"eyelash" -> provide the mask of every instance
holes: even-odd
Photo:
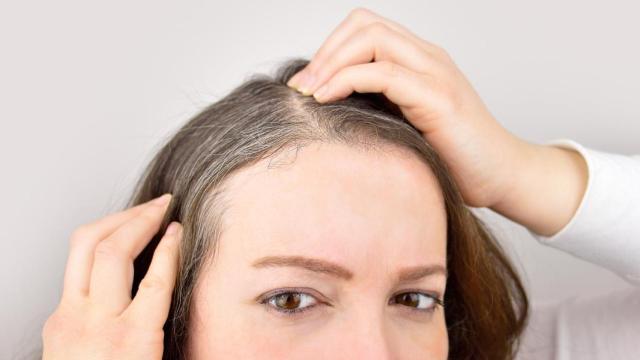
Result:
[[[258,302],[263,305],[269,310],[273,310],[286,316],[293,316],[300,315],[305,312],[311,310],[320,304],[332,306],[330,303],[320,300],[315,296],[309,293],[309,289],[291,288],[286,288],[273,291],[261,296]],[[276,300],[277,296],[286,294],[296,294],[312,297],[316,303],[302,308],[288,309],[283,309],[273,305],[271,305],[272,300]],[[407,310],[422,313],[433,313],[438,306],[444,307],[444,301],[434,294],[431,294],[412,289],[407,289],[392,295],[389,304],[393,304],[392,300],[400,295],[413,293],[425,296],[433,300],[434,304],[428,308],[424,309],[419,309],[407,306]]]
[[[444,301],[436,294],[428,293],[415,289],[405,289],[400,292],[395,293],[391,296],[390,303],[394,299],[400,295],[407,294],[415,293],[416,294],[425,296],[434,301],[433,305],[425,309],[419,309],[407,306],[409,311],[417,311],[423,313],[433,313],[438,306],[444,307]]]
[[[309,293],[310,289],[296,288],[285,288],[273,291],[261,296],[259,303],[264,305],[269,310],[273,310],[286,316],[290,316],[301,315],[301,313],[311,310],[320,304],[331,306],[331,304],[325,301],[319,300],[318,297],[313,295]],[[275,300],[277,296],[286,294],[298,294],[308,296],[312,298],[316,303],[312,305],[307,306],[303,308],[289,309],[285,309],[279,308],[270,304],[271,300]]]

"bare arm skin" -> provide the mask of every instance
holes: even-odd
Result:
[[[520,160],[513,165],[512,187],[501,199],[489,208],[543,236],[550,236],[556,233],[568,223],[575,213],[585,193],[588,177],[587,165],[583,157],[575,151],[555,147],[523,143],[519,154]]]
[[[488,207],[542,235],[551,235],[568,223],[582,199],[587,181],[586,165],[579,154],[569,150],[529,143],[511,134],[497,122],[448,54],[440,47],[417,37],[400,25],[361,7],[353,11],[329,36],[305,70],[294,76],[288,85],[323,102],[347,96],[352,92],[381,92],[400,107],[404,114],[438,152],[450,168],[467,204],[476,207]],[[178,254],[182,231],[179,222],[168,229],[155,252],[150,268],[134,299],[130,297],[133,261],[158,230],[171,197],[165,196],[157,201],[140,205],[79,227],[72,236],[62,298],[58,307],[48,319],[43,330],[44,359],[161,359],[163,350],[163,325],[167,318],[178,265]]]

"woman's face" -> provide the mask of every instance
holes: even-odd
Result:
[[[211,265],[205,267],[195,291],[189,333],[191,358],[203,359],[447,359],[448,341],[443,308],[437,305],[432,297],[442,299],[446,283],[446,215],[441,191],[429,167],[407,150],[389,146],[384,147],[385,152],[365,151],[339,144],[314,143],[300,149],[295,156],[295,150],[240,170],[227,180],[227,197],[231,200],[222,220],[222,231],[218,251]]]

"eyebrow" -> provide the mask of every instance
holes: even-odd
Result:
[[[398,282],[409,282],[416,281],[429,276],[439,275],[448,278],[448,273],[446,267],[439,264],[431,264],[433,265],[416,266],[403,269],[399,272],[398,277]]]
[[[299,256],[268,256],[258,259],[253,263],[253,267],[259,268],[270,267],[297,267],[314,272],[328,274],[335,277],[346,280],[353,278],[353,273],[347,269],[334,263],[324,260]]]
[[[267,256],[258,259],[251,265],[256,268],[277,267],[297,267],[314,272],[327,274],[340,279],[349,280],[353,278],[353,273],[349,270],[339,265],[332,262],[320,259],[300,256]],[[425,265],[409,267],[400,270],[397,276],[398,282],[410,282],[419,280],[426,277],[435,275],[448,276],[446,268],[438,264],[432,264],[430,265]]]

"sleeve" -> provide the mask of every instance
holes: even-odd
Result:
[[[627,156],[588,149],[570,139],[556,139],[545,144],[575,150],[586,160],[589,175],[587,186],[581,202],[571,220],[556,234],[547,237],[528,231],[541,243],[558,249],[613,271],[632,284],[637,286],[592,298],[573,297],[562,302],[533,306],[526,330],[521,339],[517,359],[524,359],[640,359],[640,274],[640,156]]]
[[[574,150],[581,154],[586,161],[589,175],[586,190],[579,206],[571,220],[556,234],[547,237],[528,230],[540,243],[565,251],[577,257],[609,269],[636,286],[640,286],[640,155],[632,156],[610,153],[589,149],[570,139],[555,139],[545,144]]]
[[[520,342],[520,347],[516,357],[519,360],[553,359],[558,360],[599,360],[603,359],[636,360],[640,358],[640,301],[640,288],[630,286],[628,289],[620,290],[607,294],[589,298],[574,297],[558,303],[533,306],[527,326]]]

